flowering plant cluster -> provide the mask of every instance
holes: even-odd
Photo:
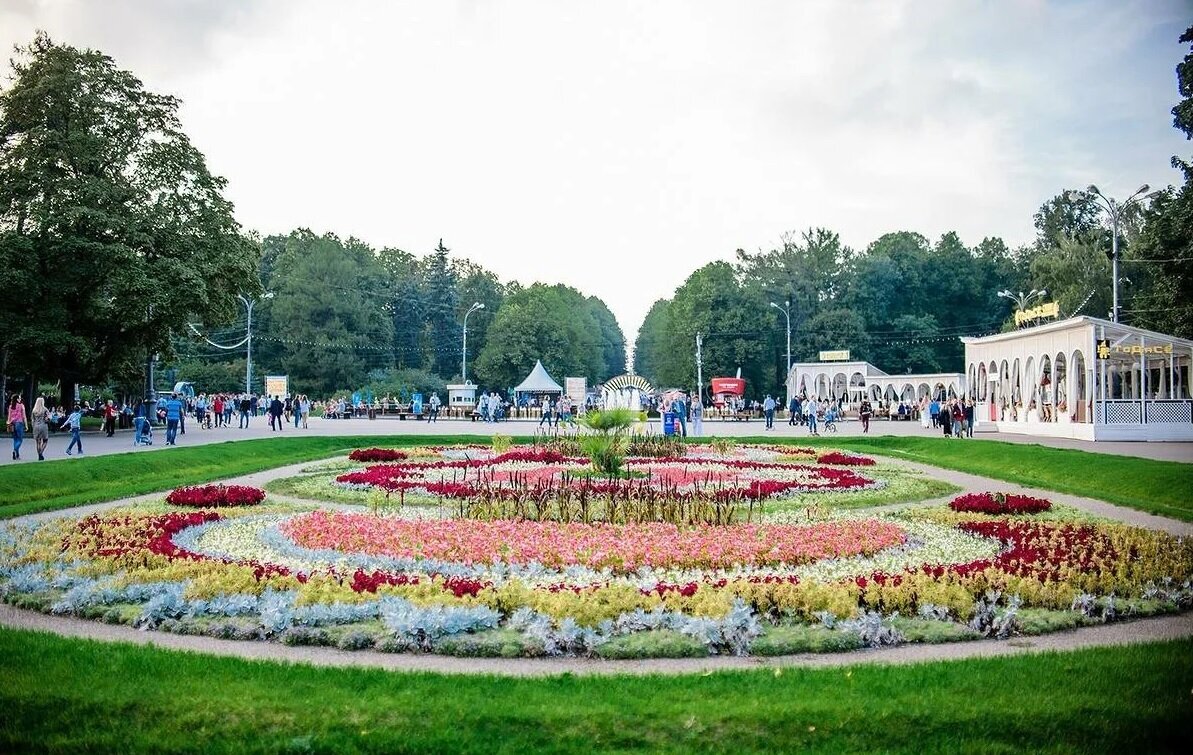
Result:
[[[348,458],[352,461],[367,463],[389,462],[405,460],[409,457],[406,453],[393,449],[379,448],[378,447],[363,449],[355,449],[350,453]]]
[[[249,486],[220,484],[178,488],[167,495],[166,502],[171,505],[195,508],[249,506],[260,504],[264,499],[266,494],[263,490]]]
[[[871,466],[876,464],[875,460],[869,457],[862,456],[838,451],[834,451],[822,454],[817,459],[818,463],[825,464],[847,466]]]
[[[1034,514],[1049,510],[1052,503],[1045,499],[1020,494],[985,492],[983,493],[969,493],[956,497],[948,504],[953,511],[999,515]]]
[[[870,554],[903,543],[903,532],[893,523],[874,520],[854,520],[803,525],[761,525],[751,524],[682,528],[662,523],[628,525],[539,522],[520,520],[473,521],[467,520],[395,520],[350,513],[319,511],[286,520],[281,531],[302,547],[402,557],[417,557],[464,563],[537,563],[552,568],[577,565],[624,574],[644,567],[725,569],[740,565],[753,566],[808,563],[825,558]]]

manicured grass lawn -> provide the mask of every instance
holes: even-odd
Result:
[[[559,751],[772,752],[805,750],[911,752],[1182,752],[1190,737],[1189,691],[1193,683],[1193,641],[1012,658],[941,662],[911,666],[860,666],[844,669],[729,672],[683,677],[555,677],[534,680],[393,673],[377,670],[327,669],[231,659],[0,629],[0,748],[6,751],[226,752],[230,751],[371,752],[516,752]]]
[[[827,444],[859,451],[896,457],[1016,483],[1093,498],[1184,521],[1193,521],[1193,464],[1163,461],[1040,446],[987,440],[973,442],[934,438],[876,436],[864,438],[833,439]]]
[[[182,485],[206,482],[325,457],[361,446],[412,446],[430,442],[446,444],[477,441],[473,436],[437,436],[433,438],[408,436],[355,437],[328,436],[324,437],[276,438],[216,443],[193,447],[57,460],[35,464],[16,464],[0,467],[0,519],[165,490]]]
[[[148,452],[133,453],[0,467],[0,518],[113,499],[245,474],[283,465],[327,457],[354,447],[489,442],[488,436],[400,436],[272,438]],[[1178,463],[985,440],[971,442],[932,438],[875,436],[866,438],[794,439],[794,444],[834,447],[906,459],[1056,491],[1082,495],[1181,520],[1193,521],[1193,464]],[[776,439],[756,437],[734,440],[774,443]]]

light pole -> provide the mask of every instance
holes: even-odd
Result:
[[[257,299],[249,299],[242,295],[238,294],[238,298],[245,304],[247,312],[246,345],[246,394],[251,394],[252,360],[252,313]],[[265,292],[261,298],[266,299],[273,298],[274,292]]]
[[[463,320],[462,367],[461,365],[462,381],[465,385],[467,382],[466,364],[467,352],[467,320],[469,315],[478,310],[486,308],[484,304],[480,302],[475,302],[465,314]]]
[[[237,294],[238,299],[245,305],[247,312],[246,337],[237,343],[228,345],[217,343],[206,337],[192,324],[188,324],[192,331],[212,346],[224,350],[230,350],[246,346],[246,393],[251,393],[252,359],[252,314],[255,304],[261,299],[270,299],[274,297],[274,292],[266,292],[258,299],[250,299],[241,294]]]
[[[1015,293],[1007,289],[996,293],[1000,298],[1006,298],[1016,304],[1019,311],[1026,311],[1031,303],[1038,298],[1043,298],[1047,293],[1046,289],[1033,289],[1027,293],[1021,292]]]
[[[1070,191],[1065,195],[1071,200],[1093,202],[1101,209],[1107,212],[1111,222],[1112,236],[1111,258],[1112,264],[1112,285],[1113,299],[1111,321],[1118,324],[1120,311],[1119,298],[1119,263],[1120,257],[1118,249],[1119,223],[1125,212],[1132,206],[1149,197],[1149,186],[1145,183],[1124,201],[1120,202],[1106,196],[1094,185],[1090,185],[1085,192]]]
[[[784,376],[784,383],[789,376],[791,365],[791,331],[790,308],[790,300],[785,300],[785,307],[780,307],[776,302],[771,302],[770,306],[775,308],[784,313],[786,320],[786,370]]]

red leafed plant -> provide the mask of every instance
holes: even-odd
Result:
[[[874,459],[868,457],[836,451],[820,454],[817,461],[821,464],[852,466],[870,466],[876,463]]]
[[[351,461],[370,463],[379,462],[389,462],[405,460],[409,457],[406,453],[393,449],[375,448],[355,449],[348,455]]]
[[[265,492],[259,488],[237,485],[205,485],[199,486],[177,488],[167,496],[166,502],[171,505],[198,508],[244,506],[258,505],[265,499]]]
[[[964,494],[952,500],[949,505],[954,511],[995,515],[1018,514],[1033,514],[1049,510],[1052,503],[1045,499],[1019,494],[985,492]]]

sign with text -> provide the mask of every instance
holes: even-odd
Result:
[[[1049,317],[1059,317],[1059,305],[1056,301],[1042,304],[1030,309],[1016,311],[1014,317],[1017,326],[1028,321]]]
[[[265,390],[266,395],[273,397],[275,396],[281,398],[288,395],[288,376],[268,376],[264,376]]]
[[[850,350],[827,350],[819,352],[819,361],[850,361]]]
[[[585,377],[565,377],[565,394],[573,400],[578,406],[583,406],[586,400],[587,394],[587,385]]]
[[[1162,356],[1173,354],[1173,344],[1144,345],[1134,344],[1112,345],[1107,338],[1097,341],[1096,353],[1099,359],[1108,359],[1112,354],[1121,355],[1126,355],[1134,357],[1148,355]]]

